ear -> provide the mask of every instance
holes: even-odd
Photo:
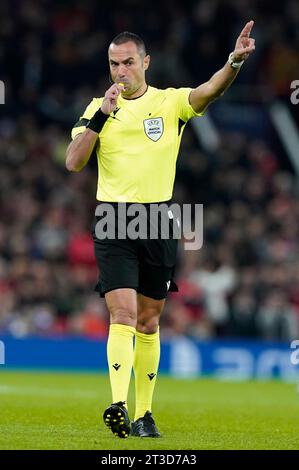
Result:
[[[149,68],[150,60],[150,55],[146,55],[144,58],[143,62],[144,70],[147,70]]]

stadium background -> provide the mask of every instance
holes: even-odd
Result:
[[[142,36],[152,57],[148,80],[153,86],[194,86],[206,80],[225,63],[239,33],[248,19],[255,19],[252,36],[256,38],[256,50],[243,67],[236,81],[222,99],[211,105],[204,119],[192,120],[185,131],[178,161],[174,202],[204,204],[204,247],[197,253],[180,249],[177,276],[180,292],[169,296],[161,324],[162,343],[179,345],[179,365],[173,368],[183,374],[197,374],[200,360],[185,370],[196,349],[206,360],[217,345],[248,349],[254,362],[258,347],[273,354],[266,361],[269,374],[284,375],[285,366],[289,369],[290,341],[299,337],[299,255],[298,142],[299,106],[291,103],[291,82],[299,78],[299,3],[295,0],[280,2],[246,0],[160,1],[154,4],[143,0],[126,0],[113,5],[98,1],[2,0],[0,7],[0,78],[5,84],[5,105],[0,106],[0,333],[6,345],[6,366],[75,366],[105,368],[104,348],[97,359],[98,340],[105,342],[108,328],[108,315],[104,303],[93,291],[97,275],[90,230],[95,208],[96,168],[95,158],[81,173],[68,173],[64,167],[65,151],[70,139],[70,130],[92,97],[101,96],[108,86],[107,46],[112,37],[123,30],[134,31]],[[71,346],[79,355],[69,352],[74,362],[64,362],[69,340],[86,339]],[[234,355],[220,356],[220,365],[232,363]],[[246,358],[230,366],[238,370],[249,362]],[[93,356],[92,362],[77,359]],[[53,359],[53,344],[57,354],[56,363]],[[162,364],[162,369],[169,370],[169,363]],[[36,344],[42,345],[37,356]]]
[[[0,109],[0,449],[179,449],[298,449],[298,395],[293,381],[298,381],[299,348],[290,349],[290,341],[299,338],[299,250],[298,148],[299,106],[291,103],[291,83],[299,78],[299,5],[297,0],[280,2],[251,0],[180,0],[102,2],[98,1],[2,0],[0,4],[0,79],[5,85],[5,103]],[[112,37],[123,30],[132,30],[142,36],[152,57],[148,80],[154,86],[194,86],[206,80],[224,64],[245,21],[255,19],[253,34],[257,47],[228,92],[210,107],[204,119],[193,119],[185,130],[178,162],[174,202],[204,204],[204,246],[197,254],[180,249],[177,276],[180,293],[169,297],[161,325],[162,350],[159,380],[156,387],[153,413],[164,437],[144,442],[138,438],[118,439],[108,433],[100,416],[111,399],[105,352],[108,318],[104,303],[92,290],[97,278],[90,228],[95,208],[96,163],[94,158],[80,174],[70,174],[64,167],[65,151],[70,139],[70,130],[91,98],[102,95],[108,85],[107,47]],[[131,416],[134,408],[132,383],[128,403]]]

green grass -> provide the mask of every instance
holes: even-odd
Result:
[[[298,435],[299,401],[295,384],[288,384],[277,381],[269,382],[221,382],[209,379],[183,381],[159,376],[156,388],[154,407],[154,416],[159,429],[164,436],[160,439],[144,439],[136,438],[120,439],[112,435],[102,422],[102,412],[111,401],[109,381],[106,376],[94,374],[33,373],[10,371],[0,371],[0,449],[93,449],[118,450],[131,449],[155,450],[212,449],[299,449]],[[131,417],[133,409],[133,393],[130,393],[129,408]]]

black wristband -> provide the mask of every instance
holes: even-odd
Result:
[[[95,132],[98,133],[101,131],[105,123],[109,117],[110,116],[104,113],[103,113],[101,109],[99,109],[89,121],[86,126],[86,128],[90,129]]]

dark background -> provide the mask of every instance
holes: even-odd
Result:
[[[113,2],[83,1],[0,1],[0,79],[5,83],[5,104],[0,107],[0,332],[20,337],[36,334],[44,336],[77,334],[98,338],[107,336],[108,316],[104,303],[93,291],[97,275],[90,230],[94,214],[97,172],[94,158],[80,174],[69,174],[64,167],[65,151],[70,139],[71,128],[93,96],[101,96],[109,86],[107,48],[112,38],[124,29],[142,35],[152,59],[147,82],[158,87],[196,86],[205,81],[225,63],[239,33],[247,21],[255,19],[252,35],[256,40],[256,51],[244,65],[235,83],[217,103],[212,104],[202,122],[211,121],[217,133],[217,145],[207,145],[198,137],[191,122],[186,128],[178,161],[174,202],[204,204],[204,247],[198,252],[179,251],[177,278],[181,293],[170,296],[162,320],[161,331],[164,338],[182,334],[197,338],[230,337],[235,336],[285,340],[298,337],[299,301],[299,221],[298,179],[287,151],[275,128],[270,111],[272,104],[281,103],[292,118],[298,134],[298,106],[290,104],[291,82],[299,78],[299,2],[294,0],[282,2],[264,1],[132,1]]]

